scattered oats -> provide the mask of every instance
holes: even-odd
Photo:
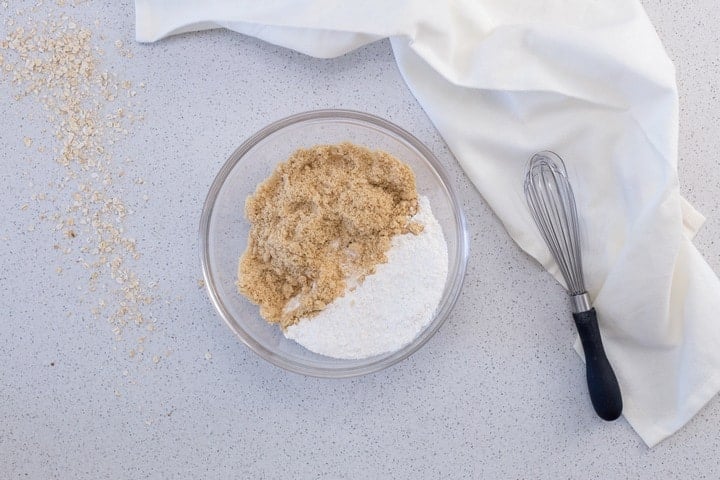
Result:
[[[30,206],[26,203],[27,204],[23,204],[20,208],[21,211],[26,211],[29,207]]]
[[[199,279],[198,278],[197,283],[198,288],[202,288],[201,289],[205,287],[205,283],[204,279]]]
[[[152,358],[153,363],[158,364],[160,360],[160,357],[158,355],[154,355]]]
[[[117,48],[121,48],[123,47],[123,43],[121,39],[120,41],[119,39],[115,41],[115,45]]]
[[[129,356],[130,358],[134,358],[136,355],[136,351],[133,349],[132,348],[129,352]]]
[[[61,274],[63,270],[61,266],[57,266],[56,268],[56,272],[57,274]]]
[[[212,358],[212,354],[210,352],[206,352],[204,355],[204,356],[206,360],[210,360]]]
[[[120,391],[116,390],[115,389],[114,394],[116,397],[120,397],[121,395]]]
[[[5,80],[16,89],[9,96],[20,100],[33,97],[45,110],[51,127],[37,142],[53,141],[52,153],[63,178],[52,189],[50,197],[57,213],[40,213],[40,219],[51,221],[50,230],[63,237],[53,248],[66,254],[74,252],[68,244],[77,244],[77,263],[88,269],[88,282],[77,288],[86,292],[107,291],[112,300],[87,307],[93,315],[107,318],[118,341],[126,328],[144,325],[142,309],[152,301],[142,281],[125,260],[139,256],[135,242],[124,233],[124,219],[130,212],[111,184],[118,175],[110,146],[119,141],[138,117],[129,111],[132,104],[111,105],[107,102],[114,101],[120,88],[130,90],[133,83],[101,70],[103,50],[94,45],[98,35],[85,25],[70,18],[61,11],[53,10],[40,20],[21,18],[22,25],[0,35],[0,46],[3,50],[0,81]],[[82,4],[85,0],[54,0],[58,6]],[[22,13],[16,11],[16,18],[7,18],[5,25],[14,25]],[[57,205],[61,199],[57,194],[64,191],[67,195],[65,205]],[[31,148],[34,139],[24,136],[24,144]],[[42,193],[32,196],[36,200],[46,200],[47,196]],[[105,115],[111,115],[112,126],[105,126]],[[114,288],[107,282],[113,279],[123,286]],[[8,8],[8,0],[0,0],[3,7]],[[36,150],[43,154],[45,147],[40,145]],[[129,355],[133,357],[138,353],[133,348]],[[33,9],[44,4],[39,0]],[[125,95],[122,102],[130,102]],[[62,273],[62,266],[55,270]]]

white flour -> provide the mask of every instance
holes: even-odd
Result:
[[[296,324],[287,328],[285,335],[313,352],[336,358],[355,359],[364,358],[400,349],[415,339],[432,319],[442,296],[448,272],[448,260],[447,245],[440,226],[433,215],[427,197],[419,197],[419,210],[413,219],[424,225],[424,229],[419,235],[407,234],[394,236],[388,255],[388,262],[377,266],[376,273],[368,276],[357,288],[336,299],[315,317],[302,319]]]

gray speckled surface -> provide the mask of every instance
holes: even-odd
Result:
[[[144,258],[136,268],[142,279],[158,281],[157,300],[147,311],[157,319],[158,330],[148,337],[148,352],[162,352],[160,364],[128,358],[133,340],[116,341],[109,325],[90,316],[89,298],[82,290],[87,272],[52,249],[56,235],[48,223],[35,221],[42,208],[30,198],[60,173],[50,157],[29,154],[22,137],[48,137],[41,110],[32,101],[14,102],[10,84],[0,83],[0,110],[3,114],[0,207],[7,212],[0,226],[0,302],[4,318],[0,340],[0,477],[5,478],[575,478],[718,478],[720,403],[715,397],[681,432],[649,451],[624,420],[604,424],[593,415],[585,389],[582,363],[571,348],[573,331],[564,292],[511,241],[465,176],[401,79],[386,40],[335,60],[316,60],[229,32],[217,31],[178,36],[152,45],[134,45],[132,4],[126,2],[93,2],[65,9],[83,25],[99,19],[108,52],[104,65],[125,78],[148,85],[138,96],[146,121],[117,147],[134,161],[125,180],[118,180],[126,203],[135,211],[125,222]],[[337,107],[370,111],[401,125],[427,144],[450,171],[468,218],[472,251],[464,289],[454,312],[439,333],[413,357],[383,372],[353,380],[331,381],[300,377],[265,363],[229,333],[198,284],[197,227],[203,198],[219,167],[244,138],[274,119],[309,109]],[[681,100],[680,178],[685,195],[709,218],[696,242],[715,270],[720,272],[719,141],[720,83],[719,4],[709,0],[680,5],[661,0],[643,1],[677,67]],[[110,47],[121,38],[135,57],[123,59]],[[142,188],[130,182],[137,175],[146,179]]]

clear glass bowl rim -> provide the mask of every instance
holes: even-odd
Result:
[[[200,258],[206,290],[216,310],[229,328],[253,351],[266,361],[292,372],[310,376],[325,378],[350,378],[376,372],[393,365],[407,358],[423,346],[445,322],[461,291],[466,271],[468,255],[468,244],[466,219],[458,200],[457,194],[444,169],[433,153],[414,136],[402,128],[380,117],[364,112],[341,109],[323,109],[298,113],[273,122],[250,137],[233,152],[217,174],[209,190],[204,203],[199,225]],[[270,350],[258,342],[242,329],[238,322],[234,321],[219,295],[210,268],[209,248],[210,222],[215,202],[222,187],[229,174],[250,150],[265,138],[282,129],[295,124],[317,119],[354,120],[368,123],[392,133],[415,148],[432,167],[447,191],[455,218],[456,234],[458,244],[455,265],[450,265],[450,270],[456,272],[451,284],[449,293],[441,309],[429,324],[414,341],[392,354],[364,364],[345,368],[322,369],[290,360]]]

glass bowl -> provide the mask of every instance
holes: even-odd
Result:
[[[445,321],[460,292],[467,263],[467,236],[465,220],[456,195],[442,167],[432,153],[412,135],[390,122],[366,113],[342,110],[321,110],[297,114],[270,124],[247,140],[231,155],[214,180],[205,202],[200,223],[201,261],[205,283],[213,304],[229,327],[243,342],[264,359],[287,370],[311,376],[338,378],[357,376],[381,370],[406,358],[426,343]],[[320,144],[333,144],[347,141],[370,148],[386,151],[410,166],[415,174],[418,193],[429,198],[433,212],[442,227],[448,248],[448,275],[441,300],[433,319],[411,343],[397,351],[359,360],[335,359],[310,352],[292,340],[286,339],[277,325],[270,325],[260,317],[258,308],[237,292],[236,283],[238,259],[246,247],[249,225],[244,216],[245,199],[255,191],[257,185],[269,176],[278,163],[285,161],[296,149]]]

